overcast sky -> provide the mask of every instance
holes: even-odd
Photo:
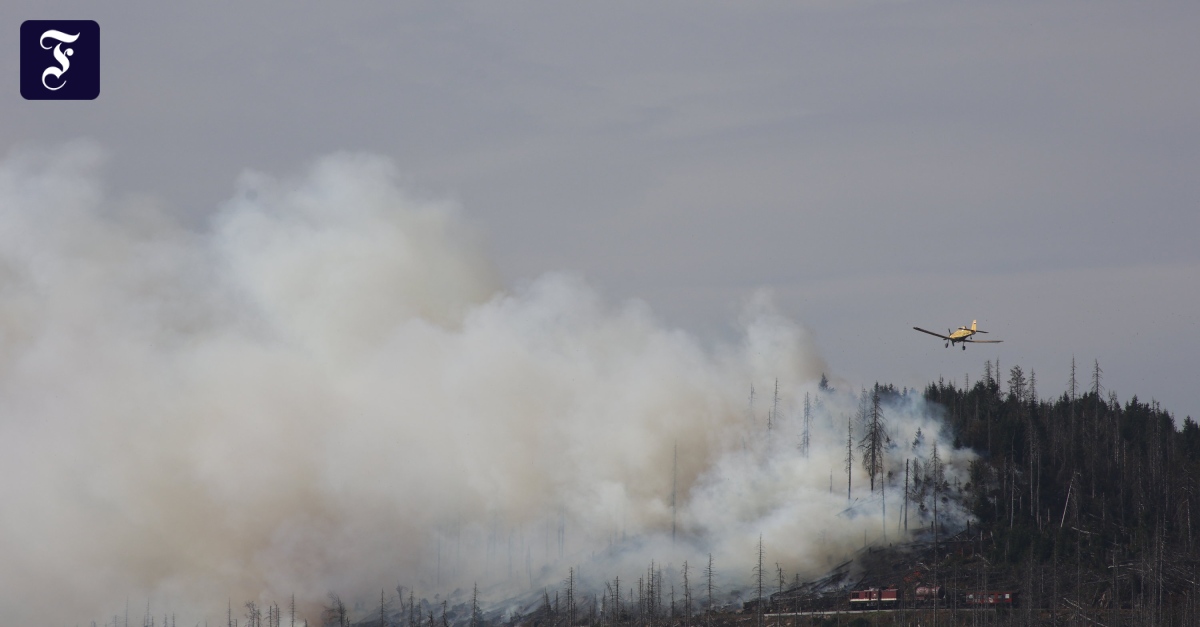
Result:
[[[1179,418],[1200,415],[1200,247],[1200,81],[1196,81],[1200,4],[1192,2],[562,2],[404,3],[364,2],[47,3],[15,0],[0,8],[0,63],[8,88],[0,91],[0,152],[88,137],[109,152],[104,178],[112,198],[147,193],[203,227],[246,168],[286,177],[333,151],[365,151],[393,158],[410,190],[422,197],[452,199],[483,236],[497,267],[509,285],[555,270],[579,274],[613,301],[644,299],[664,322],[712,339],[729,335],[742,303],[758,288],[771,289],[781,310],[810,329],[836,379],[920,386],[939,377],[979,379],[985,358],[1036,370],[1042,396],[1063,392],[1073,355],[1086,374],[1099,358],[1107,388],[1160,401]],[[102,32],[101,95],[95,102],[24,101],[19,94],[17,43],[21,20],[96,19]],[[976,320],[1004,344],[951,350],[910,328],[947,329]]]

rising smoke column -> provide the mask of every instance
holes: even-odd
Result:
[[[384,158],[350,154],[327,156],[294,178],[247,173],[204,228],[187,228],[151,199],[106,197],[99,179],[102,153],[81,143],[10,154],[0,165],[0,559],[0,618],[11,625],[107,620],[131,599],[136,612],[149,599],[154,614],[175,610],[193,621],[222,615],[226,599],[320,603],[329,591],[369,600],[399,582],[429,596],[480,581],[499,597],[558,582],[573,564],[593,581],[641,572],[652,558],[674,566],[713,553],[724,578],[748,582],[757,537],[790,571],[813,574],[857,548],[883,525],[861,506],[849,507],[840,482],[846,419],[858,396],[830,393],[812,419],[812,452],[796,451],[802,398],[826,369],[805,331],[757,296],[747,303],[737,343],[705,342],[661,322],[641,302],[607,303],[579,278],[555,273],[503,287],[453,206],[417,200],[397,188],[395,168]],[[906,445],[918,427],[935,439],[941,427],[919,400],[890,408],[895,440]],[[953,471],[970,457],[941,443]],[[778,379],[781,404],[769,400]]]

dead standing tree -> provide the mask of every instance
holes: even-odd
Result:
[[[771,432],[774,424],[778,419],[779,389],[778,379],[776,379],[774,389],[772,407],[768,414],[767,429],[768,433]]]
[[[754,570],[755,571],[757,592],[756,601],[756,623],[759,627],[763,626],[765,602],[763,598],[764,578],[763,561],[764,557],[762,537],[760,533],[757,550],[757,565]]]
[[[471,614],[469,622],[470,627],[477,627],[478,623],[478,619],[480,614],[478,600],[478,586],[475,582],[473,589],[471,610]],[[572,572],[572,581],[573,579],[573,570]]]
[[[246,615],[247,619],[247,627],[260,627],[261,623],[261,611],[256,603],[252,601],[245,603],[245,606],[247,611]]]
[[[344,603],[337,594],[329,593],[330,604],[324,608],[324,621],[326,625],[334,625],[337,627],[349,627],[350,623],[348,611]]]
[[[890,439],[886,430],[886,423],[882,409],[878,384],[876,384],[871,396],[869,408],[866,409],[864,417],[864,433],[859,445],[863,467],[868,473],[872,492],[875,486],[875,477],[884,473],[884,450]]]
[[[708,562],[704,572],[706,579],[707,602],[706,605],[706,624],[711,625],[712,621],[714,588],[713,579],[714,574],[712,553],[708,554]]]
[[[691,598],[689,578],[688,564],[686,560],[682,563],[682,577],[684,590],[683,627],[689,627],[691,614]]]
[[[934,519],[933,523],[934,527],[934,559],[937,560],[937,556],[940,528],[939,530],[940,522],[938,516],[938,502],[942,488],[942,484],[945,482],[944,465],[938,451],[936,440],[933,444],[931,458],[929,464],[929,471],[930,475],[928,478],[932,483],[932,494]]]
[[[853,420],[848,415],[847,420],[848,433],[847,442],[847,451],[845,459],[845,469],[847,473],[847,499],[851,500],[852,476],[852,472],[854,460],[853,451]]]
[[[803,420],[800,445],[799,447],[801,455],[806,458],[809,456],[810,442],[811,410],[810,398],[809,393],[805,393]]]
[[[566,581],[566,610],[568,625],[573,626],[576,620],[575,587],[575,575],[574,568],[570,566],[568,578]],[[473,614],[471,627],[475,627]],[[473,597],[473,605],[475,600]]]

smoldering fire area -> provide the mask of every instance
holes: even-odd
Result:
[[[476,234],[454,205],[418,199],[398,187],[396,168],[382,156],[328,155],[293,177],[248,173],[202,227],[188,225],[145,197],[109,198],[102,181],[103,151],[84,142],[53,149],[14,151],[0,166],[0,488],[5,505],[0,516],[0,613],[8,624],[71,622],[113,616],[131,600],[199,620],[225,615],[227,600],[324,602],[330,592],[369,603],[397,585],[431,596],[478,585],[494,603],[530,594],[578,573],[580,585],[599,591],[614,576],[633,581],[651,563],[700,569],[710,557],[727,593],[751,580],[760,539],[771,563],[800,576],[816,575],[868,543],[899,537],[898,522],[906,459],[929,464],[936,444],[948,484],[963,478],[972,454],[945,441],[937,413],[917,395],[885,390],[880,404],[887,430],[873,483],[861,461],[865,381],[819,384],[829,369],[803,327],[774,309],[765,293],[747,299],[735,341],[706,340],[672,327],[638,301],[610,303],[579,277],[552,272],[511,286],[501,284]]]

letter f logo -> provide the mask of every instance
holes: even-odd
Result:
[[[74,52],[73,48],[67,48],[64,53],[61,49],[62,43],[72,44],[80,37],[80,33],[70,35],[54,29],[43,32],[39,40],[40,47],[47,50],[51,48],[45,43],[47,39],[53,39],[61,42],[53,46],[53,57],[62,67],[52,66],[43,70],[41,82],[46,89],[56,91],[64,86],[66,82],[65,80],[53,87],[45,81],[49,75],[59,80],[70,68],[69,58]]]
[[[99,94],[100,64],[100,36],[98,23],[88,20],[30,20],[21,24],[21,93],[26,100],[94,100]]]

